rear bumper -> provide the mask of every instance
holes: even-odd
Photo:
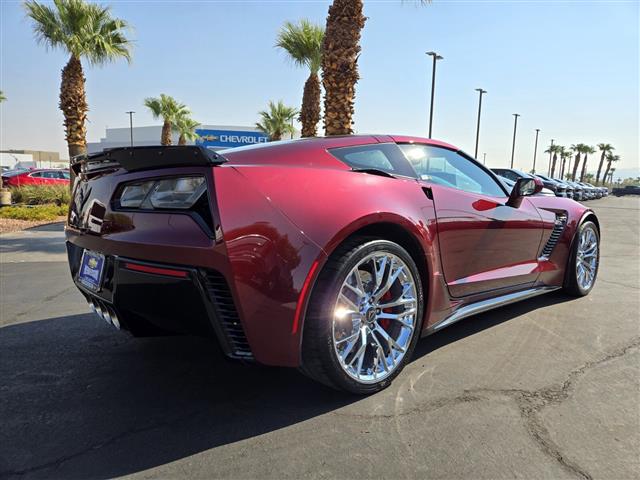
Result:
[[[162,264],[114,255],[105,255],[105,269],[101,290],[92,292],[76,280],[84,248],[67,241],[67,248],[71,273],[75,283],[88,302],[116,326],[140,335],[191,334],[215,338],[225,354],[231,358],[252,359],[253,355],[238,315],[228,283],[221,273],[213,269]]]

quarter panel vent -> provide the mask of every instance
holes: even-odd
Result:
[[[253,357],[251,350],[237,312],[233,298],[229,287],[223,275],[216,271],[205,271],[205,287],[216,311],[222,329],[226,337],[231,350],[232,357],[243,358],[249,359]]]
[[[549,257],[553,251],[559,240],[566,226],[567,220],[567,215],[564,213],[556,213],[556,217],[555,224],[550,237],[546,243],[543,249],[540,257],[545,259]]]

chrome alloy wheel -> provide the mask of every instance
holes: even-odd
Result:
[[[402,259],[390,252],[378,251],[365,256],[349,273],[341,286],[334,308],[333,329],[333,342],[336,355],[343,370],[352,378],[361,383],[376,383],[387,377],[396,370],[408,350],[416,328],[418,307],[416,281],[410,269]]]
[[[585,290],[589,290],[593,284],[596,275],[598,264],[598,238],[593,226],[588,226],[582,230],[579,241],[576,258],[576,279],[581,289]]]

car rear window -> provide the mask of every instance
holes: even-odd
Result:
[[[329,152],[338,159],[354,169],[367,169],[380,170],[391,174],[415,178],[415,173],[409,164],[402,152],[396,144],[388,143],[380,143],[378,144],[372,144],[348,147],[343,147],[330,149]]]

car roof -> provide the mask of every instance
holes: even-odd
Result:
[[[362,135],[349,135],[318,137],[313,137],[256,144],[223,150],[217,152],[226,159],[228,165],[250,164],[257,163],[291,165],[303,165],[321,167],[347,166],[330,155],[315,155],[329,149],[391,142],[400,143],[415,143],[433,145],[458,151],[456,147],[441,141],[419,137],[392,135]]]

